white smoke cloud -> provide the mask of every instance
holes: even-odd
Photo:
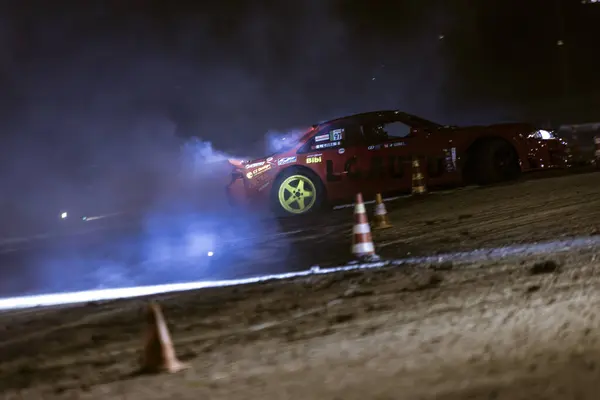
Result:
[[[265,134],[266,148],[266,154],[269,154],[283,152],[288,150],[292,147],[307,133],[308,129],[300,129],[292,129],[288,131],[283,132],[279,131],[269,131]]]

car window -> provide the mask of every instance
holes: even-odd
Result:
[[[410,135],[411,131],[411,127],[401,122],[394,122],[384,123],[380,122],[376,122],[364,125],[363,128],[365,138],[368,144],[375,144],[380,143],[397,138],[404,138]]]
[[[322,128],[299,150],[299,153],[304,153],[319,150],[324,150],[334,148],[349,147],[363,145],[364,143],[363,133],[358,125],[345,123],[347,124],[332,124]]]
[[[385,129],[389,137],[394,138],[404,138],[410,135],[411,131],[411,127],[401,122],[393,122],[385,125],[384,129]]]

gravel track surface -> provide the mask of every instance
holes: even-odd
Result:
[[[120,300],[105,303],[0,312],[0,394],[2,398],[179,399],[435,399],[596,399],[600,361],[600,247],[591,243],[576,249],[549,246],[545,254],[491,257],[474,262],[453,261],[320,275],[242,286],[154,296],[162,304],[180,358],[190,363],[192,368],[174,375],[137,375],[146,299]],[[381,256],[390,257],[462,251],[600,234],[600,173],[591,173],[519,182],[490,188],[467,188],[420,199],[400,200],[389,205],[393,229],[373,233]],[[329,245],[330,262],[347,259],[350,211],[334,213],[328,226],[334,228],[316,242],[297,236],[313,247]],[[314,255],[305,260],[319,262]]]

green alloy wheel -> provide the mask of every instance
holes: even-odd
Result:
[[[303,214],[309,212],[314,208],[317,201],[317,188],[314,182],[307,176],[299,174],[295,174],[287,177],[280,183],[277,194],[277,199],[280,206],[285,212],[292,214]]]

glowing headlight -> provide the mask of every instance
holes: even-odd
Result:
[[[537,130],[529,135],[528,137],[540,140],[547,140],[556,139],[556,137],[551,131],[545,130]]]

